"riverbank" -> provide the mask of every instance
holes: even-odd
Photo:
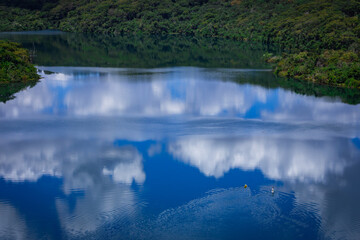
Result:
[[[360,40],[360,23],[359,19],[360,5],[356,0],[347,1],[335,0],[331,1],[319,0],[271,0],[267,1],[259,0],[234,0],[230,1],[206,0],[157,1],[139,0],[134,1],[127,0],[116,2],[110,0],[100,1],[78,1],[55,0],[53,1],[32,1],[32,3],[13,3],[0,7],[0,17],[3,19],[0,24],[0,31],[14,31],[56,29],[69,32],[102,33],[113,35],[132,34],[181,35],[194,36],[217,37],[279,45],[287,54],[277,58],[275,72],[280,76],[299,79],[334,86],[353,88],[360,88],[360,75],[356,69],[359,65]]]
[[[5,102],[14,98],[14,94],[26,88],[35,86],[38,81],[41,77],[37,74],[37,70],[31,62],[28,50],[22,48],[20,44],[12,42],[0,40],[0,102]]]
[[[40,79],[40,77],[37,73],[37,70],[31,62],[28,50],[22,48],[20,44],[12,42],[0,40],[0,84],[16,82],[23,82],[36,81]]]
[[[324,85],[352,88],[360,88],[360,60],[359,55],[352,51],[336,50],[324,50],[316,52],[304,51],[298,53],[288,54],[284,54],[281,56],[273,56],[269,54],[265,56],[267,62],[274,63],[274,73],[280,77],[298,79],[318,83]]]

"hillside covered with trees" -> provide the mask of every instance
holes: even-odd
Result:
[[[360,88],[360,1],[356,0],[242,0],[104,0],[31,0],[27,1],[15,0],[2,0],[0,6],[0,31],[14,31],[56,29],[71,32],[105,33],[114,35],[135,34],[172,34],[228,38],[243,41],[254,41],[266,44],[275,44],[284,50],[284,54],[280,56],[267,55],[269,62],[275,63],[276,67],[275,71],[278,75],[289,78],[295,78],[332,85],[356,88]]]

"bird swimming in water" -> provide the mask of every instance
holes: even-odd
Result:
[[[244,188],[247,188],[247,184],[246,185],[245,183]]]
[[[273,188],[272,186],[271,192],[273,195],[275,190],[274,189],[274,186]]]

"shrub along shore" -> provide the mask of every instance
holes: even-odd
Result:
[[[37,73],[37,70],[31,62],[28,50],[21,47],[20,44],[6,41],[0,41],[0,84],[8,83],[21,82],[25,82],[38,81],[40,77]]]
[[[15,31],[56,29],[69,32],[104,33],[113,35],[126,34],[175,34],[197,36],[220,37],[244,41],[255,41],[267,44],[275,44],[280,46],[285,53],[280,56],[265,55],[267,61],[274,63],[275,73],[282,77],[299,79],[329,85],[353,88],[360,88],[360,2],[356,0],[205,0],[76,0],[31,0],[27,1],[13,0],[4,0],[3,6],[0,6],[0,31]]]

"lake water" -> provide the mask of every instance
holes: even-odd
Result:
[[[42,78],[35,86],[6,96],[0,104],[0,239],[360,239],[360,117],[359,92],[276,79],[260,57],[269,48],[236,43],[226,40],[177,38],[145,38],[88,36],[55,32],[35,32],[19,34],[1,34],[0,38],[16,40],[31,50]]]

